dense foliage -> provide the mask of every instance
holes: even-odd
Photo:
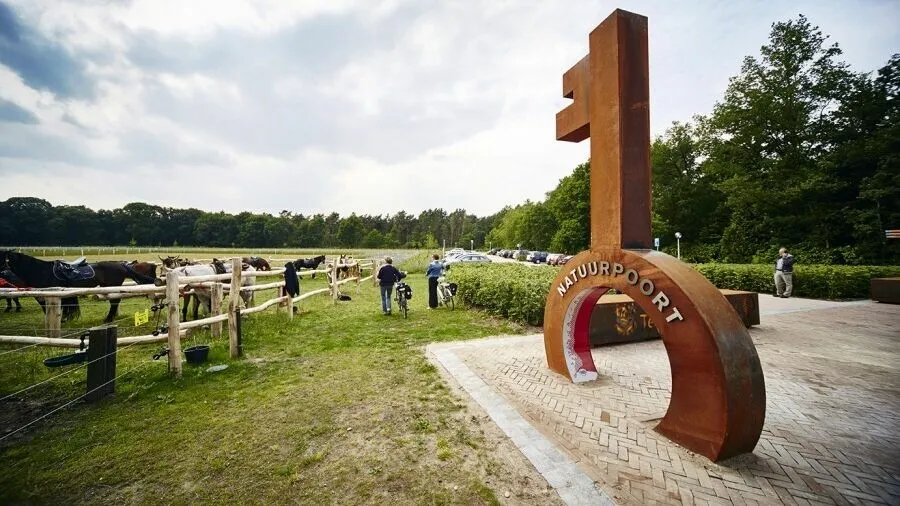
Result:
[[[539,326],[543,321],[544,306],[551,282],[559,269],[548,267],[530,267],[523,264],[507,263],[502,264],[456,264],[450,270],[449,278],[460,286],[456,295],[466,304],[485,309],[491,314],[508,318],[516,322]]]
[[[683,259],[699,262],[772,262],[779,246],[788,246],[803,264],[900,264],[900,241],[887,242],[884,230],[900,228],[900,54],[895,54],[876,73],[854,73],[839,58],[842,51],[802,15],[795,20],[773,24],[768,43],[760,48],[760,55],[745,58],[739,75],[732,77],[724,95],[708,116],[697,116],[690,122],[677,122],[651,144],[654,235],[661,238],[663,250],[675,254],[675,231],[682,234]],[[582,164],[542,201],[505,208],[487,238],[496,245],[573,253],[587,248],[589,240],[589,164]]]
[[[559,268],[549,267],[531,267],[527,265],[509,263],[505,264],[482,264],[456,265],[451,269],[450,278],[459,285],[458,296],[466,304],[484,309],[492,314],[508,318],[516,322],[534,325],[542,325],[546,297]],[[869,281],[875,277],[900,277],[900,266],[867,266],[797,265],[794,274],[794,295],[801,297],[832,300],[869,298]],[[774,292],[773,266],[757,264],[697,264],[695,268],[719,288],[765,293]]]
[[[194,209],[178,209],[133,202],[119,209],[94,211],[83,206],[54,206],[45,200],[27,197],[16,197],[0,202],[0,245],[17,246],[92,246],[115,245],[156,246],[259,247],[347,247],[380,248],[388,247],[437,248],[439,241],[446,241],[448,247],[457,245],[469,247],[472,241],[480,248],[493,223],[494,217],[479,218],[460,209],[448,213],[441,209],[426,210],[416,216],[401,212],[391,216],[352,215],[342,218],[337,214],[304,216],[285,210],[278,215],[243,212],[235,215],[222,212],[212,213]]]

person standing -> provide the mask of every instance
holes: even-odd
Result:
[[[382,305],[382,310],[384,315],[391,315],[391,300],[394,283],[407,276],[392,265],[392,258],[389,256],[384,258],[385,264],[380,267],[376,277],[379,281]]]
[[[432,254],[433,261],[427,266],[426,276],[428,280],[429,306],[430,309],[435,309],[438,305],[438,298],[437,294],[438,278],[442,275],[444,267],[437,254]]]
[[[775,268],[774,279],[776,287],[776,292],[775,297],[788,298],[791,296],[793,286],[792,279],[794,257],[790,254],[786,248],[782,247],[779,251],[779,256],[776,261]]]

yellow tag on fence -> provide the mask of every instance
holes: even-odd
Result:
[[[136,312],[134,315],[135,327],[145,323],[149,323],[149,309],[145,309],[147,310]]]

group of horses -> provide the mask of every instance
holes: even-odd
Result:
[[[67,262],[60,260],[48,261],[39,259],[14,250],[0,250],[0,288],[48,288],[53,287],[76,288],[107,287],[121,286],[127,278],[139,284],[154,284],[161,287],[166,282],[157,275],[158,264],[151,262],[141,262],[103,261],[90,264],[82,258],[74,262]],[[160,275],[164,275],[171,270],[178,272],[179,276],[199,276],[232,273],[232,264],[214,258],[210,264],[194,262],[178,256],[159,257],[161,262]],[[183,295],[182,321],[186,320],[189,303],[193,300],[193,318],[198,319],[199,305],[203,304],[207,310],[211,312],[211,291],[207,286],[199,285],[193,287],[192,293]],[[63,322],[73,319],[81,315],[77,296],[61,298]],[[242,257],[242,270],[265,271],[271,270],[270,264],[263,257]],[[290,262],[296,270],[307,269],[316,270],[325,259],[325,254],[310,258],[302,258]],[[118,314],[119,298],[109,298],[110,308],[105,320],[106,324],[114,321]],[[15,302],[17,312],[22,309],[18,298],[7,298],[7,312],[11,311]],[[255,276],[242,276],[242,287],[255,285]],[[245,304],[249,305],[253,292],[240,291]],[[67,273],[73,273],[81,268],[91,276],[61,275]],[[35,298],[44,310],[44,300],[40,296]]]

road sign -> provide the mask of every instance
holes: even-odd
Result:
[[[654,237],[654,245],[657,250],[660,246],[660,238],[656,237],[655,239]]]

